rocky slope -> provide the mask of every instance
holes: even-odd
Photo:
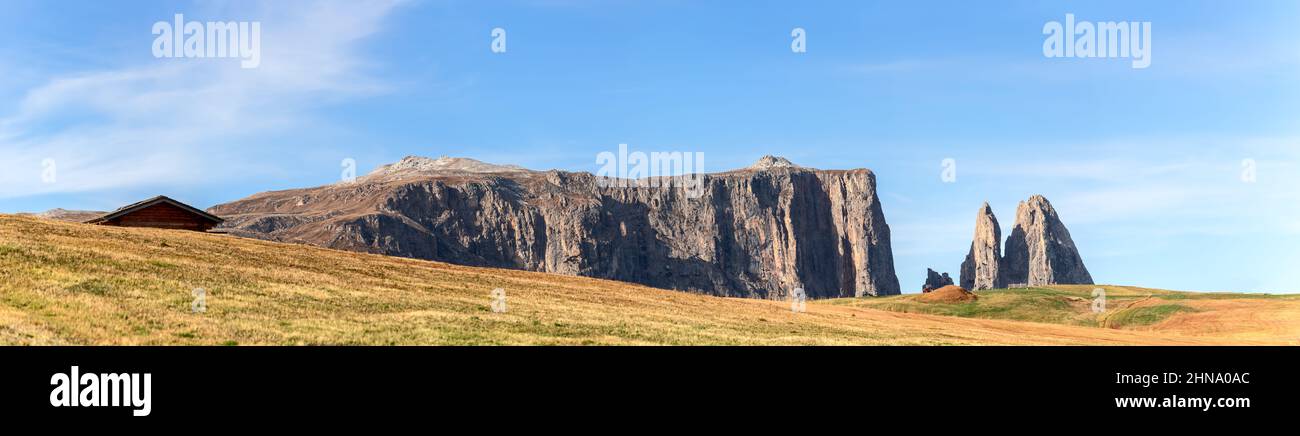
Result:
[[[690,197],[682,187],[623,186],[587,173],[540,171],[488,164],[469,159],[409,157],[350,182],[314,188],[263,193],[208,209],[227,220],[223,227],[235,235],[471,265],[501,267],[621,280],[663,288],[727,296],[784,299],[794,288],[803,288],[809,298],[898,294],[899,286],[894,269],[889,229],[876,193],[876,179],[870,170],[824,171],[795,166],[784,159],[767,156],[751,168],[702,176],[702,195]]]
[[[1006,244],[1006,254],[1003,260],[1002,269],[1005,282],[1035,286],[1057,284],[1093,284],[1092,279],[1067,229],[1048,200],[1040,195],[1035,195],[1018,204],[1015,224]]]
[[[1001,250],[1001,231],[996,217],[986,201],[977,214],[975,229],[970,251],[961,265],[960,277],[961,287],[970,290],[1001,288],[1006,286],[1000,274]]]
[[[39,218],[71,222],[84,222],[101,216],[107,213],[102,211],[68,210],[60,208],[56,208],[39,213],[20,213],[17,215],[27,216],[31,216]]]

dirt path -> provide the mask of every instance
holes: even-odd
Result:
[[[1132,301],[1122,307],[1112,310],[1107,310],[1103,318],[1099,323],[1099,327],[1104,328],[1109,328],[1109,319],[1115,314],[1125,309],[1136,307],[1148,301],[1152,298],[1152,294],[1147,294],[1147,295],[1137,300]]]

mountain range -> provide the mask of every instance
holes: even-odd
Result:
[[[782,158],[767,155],[751,167],[703,175],[703,193],[691,196],[679,187],[614,183],[586,172],[540,171],[449,157],[435,159],[411,156],[350,181],[312,188],[267,192],[207,209],[226,219],[222,230],[240,236],[476,266],[499,267],[618,280],[664,288],[722,296],[784,299],[801,289],[808,298],[894,295],[901,291],[895,271],[889,229],[877,193],[875,175],[868,169],[821,170],[797,166]]]

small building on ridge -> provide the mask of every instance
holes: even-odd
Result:
[[[129,227],[142,227],[168,229],[176,229],[198,231],[207,231],[225,220],[165,196],[160,195],[149,199],[125,206],[114,211],[85,222],[89,224]]]

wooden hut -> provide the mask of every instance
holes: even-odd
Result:
[[[207,231],[225,220],[165,196],[158,196],[126,206],[86,222],[90,224],[131,227],[144,227],[168,229],[178,229],[198,231]]]

